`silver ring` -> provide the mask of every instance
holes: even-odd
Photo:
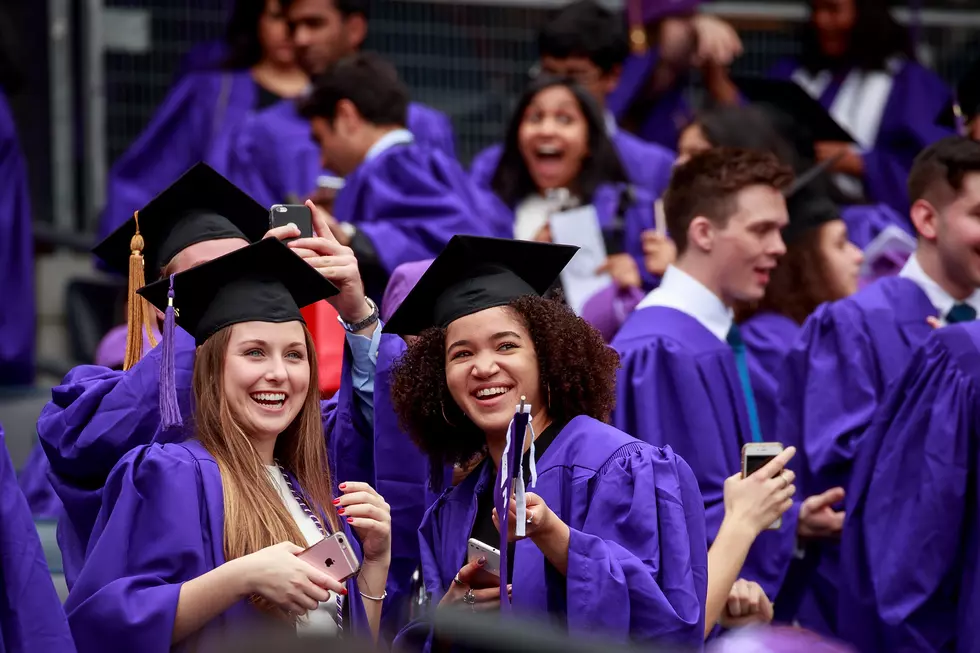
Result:
[[[464,582],[460,580],[458,574],[454,577],[453,581],[454,583],[455,584],[459,586],[465,586]]]
[[[476,603],[476,598],[474,594],[472,589],[469,589],[464,595],[462,599],[463,603],[471,606]]]

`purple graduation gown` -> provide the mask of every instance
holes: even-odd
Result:
[[[662,95],[634,131],[641,139],[657,144],[676,152],[680,135],[693,118],[692,108],[685,95],[686,77]],[[641,55],[631,54],[624,63],[619,82],[611,94],[607,98],[607,107],[619,123],[623,124],[634,102],[643,92],[659,61],[659,52],[652,49]]]
[[[91,534],[102,500],[103,488],[111,470],[127,452],[141,445],[184,441],[192,417],[191,388],[196,347],[192,336],[178,327],[175,331],[175,376],[178,401],[185,427],[166,430],[161,429],[158,403],[162,347],[156,347],[126,373],[90,365],[75,367],[52,392],[52,400],[43,409],[38,421],[38,434],[50,466],[49,478],[64,506],[64,514],[58,521],[58,540],[62,551],[66,581],[70,590],[86,558],[86,552],[92,543]],[[345,356],[343,383],[335,398],[321,404],[325,434],[333,438],[343,429],[354,428],[353,390],[350,381],[350,358]]]
[[[841,544],[841,577],[837,616],[840,636],[853,644],[863,653],[882,653],[897,651],[974,653],[980,650],[980,640],[976,635],[976,618],[980,611],[980,547],[977,506],[978,486],[978,444],[980,437],[980,324],[973,322],[937,329],[913,355],[903,375],[892,385],[871,427],[865,432],[855,465],[847,502],[847,516]]]
[[[0,89],[0,235],[0,296],[3,300],[3,308],[0,312],[0,385],[28,385],[33,382],[35,371],[35,305],[32,221],[26,165],[19,143],[12,113],[4,95]]]
[[[332,174],[322,168],[319,146],[313,141],[309,123],[298,114],[294,100],[286,100],[255,114],[241,128],[235,136],[229,160],[228,178],[265,207],[278,203],[300,203],[312,195],[316,189],[318,176]],[[449,119],[445,114],[421,104],[411,103],[408,110],[407,127],[415,136],[419,143],[441,151],[451,158],[455,158],[454,132]]]
[[[848,298],[820,306],[805,324],[786,357],[779,398],[780,431],[784,444],[798,447],[793,463],[801,496],[809,496],[840,485],[850,492],[850,479],[854,458],[863,446],[864,436],[886,392],[904,370],[915,348],[934,330],[925,322],[928,316],[938,316],[938,312],[915,282],[899,277],[884,278]],[[837,591],[839,584],[839,545],[822,539],[808,544],[806,555],[813,569],[797,617],[803,626],[831,636],[836,633]]]
[[[346,180],[346,184],[336,197],[333,213],[337,220],[354,224],[374,245],[382,266],[389,275],[399,265],[407,262],[433,258],[439,254],[454,234],[465,234],[494,237],[512,237],[505,224],[505,214],[502,204],[493,195],[474,184],[457,161],[443,152],[417,143],[409,143],[393,146],[361,164]]]
[[[874,146],[862,155],[865,171],[863,180],[866,195],[872,203],[883,203],[890,206],[902,216],[907,216],[910,204],[906,184],[913,159],[923,148],[950,133],[936,124],[936,118],[951,101],[952,94],[945,82],[934,73],[915,62],[904,62],[894,78],[893,88],[886,104]],[[789,80],[800,65],[796,59],[782,59],[770,72],[771,77]],[[829,109],[840,91],[843,80],[843,75],[827,87],[819,101],[824,107]]]
[[[181,585],[225,563],[223,544],[223,491],[218,463],[196,440],[190,440],[182,444],[145,445],[128,452],[107,480],[102,505],[96,521],[89,558],[64,605],[79,653],[102,653],[110,641],[114,650],[153,653],[195,650],[195,645],[262,621],[263,616],[243,600],[207,624],[200,632],[172,649],[170,645]],[[369,628],[355,578],[347,582],[348,594],[345,598],[355,632],[366,635]],[[358,547],[345,522],[341,522],[350,542]]]
[[[528,489],[539,495],[570,529],[568,572],[563,580],[529,538],[516,543],[513,576],[513,603],[515,616],[561,620],[572,634],[598,635],[616,640],[665,641],[699,650],[703,647],[704,607],[707,587],[704,511],[696,480],[686,462],[669,448],[651,447],[610,426],[581,415],[567,424],[539,459],[537,487]],[[456,487],[444,493],[428,510],[419,531],[424,580],[433,605],[437,604],[466,560],[467,544],[477,513],[477,496],[494,478],[493,464],[485,460]],[[428,624],[411,624],[401,635],[407,638],[427,632]]]
[[[646,142],[624,130],[617,129],[611,137],[630,182],[636,186],[643,189],[655,198],[659,198],[667,188],[676,156],[673,152],[658,144]],[[490,188],[490,184],[498,166],[502,151],[501,144],[495,144],[483,150],[474,157],[470,167],[470,175],[481,187]]]
[[[247,71],[205,71],[188,73],[177,82],[140,136],[111,168],[108,181],[106,203],[100,223],[99,236],[103,238],[116,229],[194,164],[204,161],[223,174],[227,174],[232,136],[256,107],[259,96],[258,87]]]
[[[800,331],[800,325],[784,315],[772,312],[763,312],[755,315],[740,325],[741,331],[746,348],[748,366],[764,441],[776,442],[781,441],[781,432],[778,426],[778,399],[783,361]]]
[[[26,502],[17,485],[13,467],[7,450],[2,426],[0,426],[0,591],[0,653],[42,652],[47,653],[73,653],[75,649],[63,608],[53,584],[42,546]]]
[[[691,465],[703,496],[708,547],[714,541],[724,516],[723,487],[725,479],[741,470],[741,447],[752,440],[749,419],[732,350],[691,316],[671,308],[654,306],[640,309],[631,314],[611,344],[620,353],[622,364],[617,383],[617,399],[611,422],[618,428],[656,446],[669,446]],[[764,532],[754,541],[740,576],[759,583],[770,598],[774,600],[781,588],[794,551],[798,511],[795,507],[784,515],[781,529]]]
[[[853,205],[841,207],[840,215],[847,227],[849,240],[863,250],[883,231],[889,226],[894,225],[899,227],[911,236],[917,236],[907,214],[900,214],[886,204],[879,204],[872,205]]]

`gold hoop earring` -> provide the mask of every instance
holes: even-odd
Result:
[[[449,420],[446,416],[444,406],[444,402],[440,401],[441,412],[445,422],[450,426],[455,427],[456,425]]]

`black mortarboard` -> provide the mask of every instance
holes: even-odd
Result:
[[[445,327],[454,320],[489,308],[505,305],[522,296],[543,294],[549,290],[579,248],[572,246],[516,240],[457,235],[453,237],[423,275],[384,327],[384,332],[402,335],[416,335],[430,327]]]
[[[936,121],[939,125],[955,131],[961,135],[965,135],[965,125],[980,113],[980,59],[977,59],[960,79],[955,90],[954,96],[937,117]]]
[[[832,199],[818,189],[808,187],[802,189],[787,199],[787,205],[789,216],[789,223],[782,231],[783,239],[787,244],[791,244],[812,229],[818,228],[825,223],[840,219],[840,209]]]
[[[193,335],[198,346],[224,327],[247,321],[282,322],[301,320],[300,308],[337,294],[338,290],[305,261],[275,238],[268,238],[175,275],[173,279],[174,322]],[[170,279],[162,279],[139,290],[140,294],[162,311],[167,311]]]
[[[205,163],[198,163],[148,203],[144,208],[113,232],[93,249],[94,253],[119,272],[126,273],[129,267],[130,243],[137,231],[142,235],[145,266],[153,272],[146,277],[155,279],[160,270],[178,253],[191,245],[206,241],[227,238],[243,238],[251,243],[261,239],[269,229],[269,211]]]
[[[853,136],[837,123],[820,103],[793,81],[746,76],[733,78],[733,82],[751,102],[773,107],[791,116],[808,131],[814,142],[830,141],[852,143],[856,142]]]

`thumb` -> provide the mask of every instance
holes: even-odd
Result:
[[[608,258],[605,262],[596,269],[596,274],[604,273],[609,271],[611,266]]]
[[[277,545],[290,554],[297,555],[305,551],[305,549],[293,543],[293,542],[286,541]]]
[[[845,490],[841,487],[835,487],[826,491],[819,496],[822,498],[822,505],[830,506],[840,502],[845,498]]]

